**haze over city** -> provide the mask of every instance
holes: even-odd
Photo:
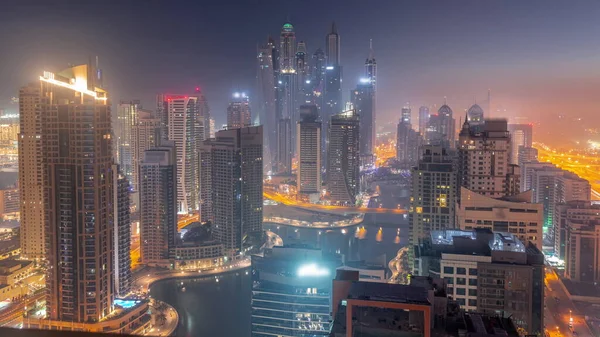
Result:
[[[168,2],[112,1],[101,2],[20,1],[5,3],[0,14],[0,44],[4,50],[0,70],[11,80],[0,83],[0,105],[10,110],[10,98],[17,95],[14,83],[25,84],[45,69],[58,68],[87,61],[90,56],[98,56],[115,103],[120,99],[139,98],[145,106],[152,107],[157,92],[186,92],[199,85],[207,96],[218,126],[225,122],[225,110],[230,92],[245,91],[255,97],[256,70],[255,50],[269,36],[277,36],[280,27],[287,19],[294,24],[298,41],[305,41],[310,55],[317,48],[324,48],[324,34],[335,20],[341,37],[341,58],[344,69],[343,95],[345,100],[348,92],[360,78],[371,38],[380,70],[378,111],[383,121],[395,121],[403,104],[441,106],[444,95],[455,112],[465,111],[475,100],[484,101],[491,88],[494,108],[506,110],[504,117],[524,117],[527,122],[544,122],[546,127],[566,126],[556,117],[589,118],[597,114],[594,88],[600,84],[600,69],[597,65],[598,45],[590,42],[600,31],[596,22],[600,4],[593,1],[564,2],[552,1],[379,1],[369,6],[359,1],[270,1]],[[573,137],[580,129],[578,123],[560,131]],[[540,131],[539,138],[548,136]]]

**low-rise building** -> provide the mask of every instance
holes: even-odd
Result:
[[[170,259],[175,270],[198,270],[207,269],[222,265],[224,262],[224,251],[223,246],[221,243],[214,241],[198,243],[184,243],[171,249],[170,250]]]
[[[29,276],[32,271],[33,266],[33,262],[22,260],[5,259],[0,261],[0,302],[6,300],[12,300],[27,295],[29,288],[25,285],[19,284],[20,281]]]
[[[475,228],[487,228],[495,232],[506,232],[514,235],[524,242],[531,241],[540,249],[542,248],[543,235],[543,205],[531,203],[531,191],[527,191],[516,195],[499,198],[493,198],[479,194],[462,187],[461,190],[461,201],[456,206],[456,219],[457,227],[463,230],[471,230]]]
[[[8,220],[19,219],[20,206],[19,189],[17,188],[8,188],[0,190],[0,219],[4,220]]]
[[[514,323],[531,334],[543,333],[544,265],[544,254],[532,243],[522,243],[515,234],[493,232],[488,229],[483,228],[470,231],[450,230],[433,232],[428,240],[415,247],[415,274],[445,279],[447,286],[447,292],[466,310],[491,314],[501,313],[506,317],[511,316]]]

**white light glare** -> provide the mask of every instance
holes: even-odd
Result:
[[[306,80],[306,84],[310,84],[312,82],[310,80]]]
[[[240,98],[240,94],[241,93],[237,92],[233,94],[234,98]]]
[[[297,272],[298,276],[303,277],[308,277],[325,276],[329,275],[329,270],[328,270],[324,268],[319,268],[316,264],[312,264],[304,265],[299,268]]]
[[[328,66],[327,65],[326,70],[332,70],[335,68],[332,66]]]
[[[360,78],[360,83],[369,83],[370,81],[370,79],[368,78]]]

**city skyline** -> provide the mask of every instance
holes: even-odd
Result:
[[[233,39],[239,32],[235,25],[221,24],[220,18],[228,14],[226,5],[210,4],[204,11],[212,15],[191,25],[180,19],[189,16],[158,4],[141,8],[133,3],[119,4],[118,11],[98,8],[91,4],[79,4],[68,9],[78,14],[69,23],[46,25],[38,37],[30,37],[39,44],[25,47],[17,42],[32,33],[10,29],[18,24],[13,18],[0,16],[8,27],[0,35],[0,43],[14,51],[0,66],[1,71],[23,85],[44,69],[58,69],[70,62],[76,64],[86,62],[89,57],[98,55],[109,88],[114,94],[113,105],[119,100],[140,99],[144,106],[152,106],[152,97],[159,92],[191,92],[198,86],[207,96],[219,126],[225,119],[227,99],[231,93],[247,89],[251,97],[255,96],[255,49],[270,35],[275,37],[287,18],[294,25],[297,42],[305,41],[309,56],[318,48],[325,49],[326,36],[333,20],[341,37],[340,59],[344,68],[343,101],[349,101],[348,94],[364,73],[364,62],[369,55],[369,40],[373,40],[374,55],[381,70],[378,82],[378,114],[383,122],[394,122],[400,109],[395,98],[399,94],[403,102],[409,100],[416,105],[439,106],[446,95],[449,105],[459,114],[473,104],[473,97],[482,102],[491,88],[495,108],[506,110],[508,117],[524,116],[535,123],[550,115],[543,123],[558,125],[558,114],[573,118],[591,117],[593,112],[593,92],[588,88],[599,82],[598,74],[591,70],[596,47],[589,47],[575,31],[597,31],[591,20],[583,19],[595,11],[560,4],[542,7],[539,2],[495,4],[466,1],[451,3],[428,1],[419,4],[389,2],[392,9],[388,14],[351,4],[340,11],[336,2],[317,4],[322,8],[314,17],[305,14],[318,3],[309,2],[302,6],[289,2],[238,6],[250,28],[242,31],[241,38]],[[23,20],[31,20],[32,32],[66,8],[58,4],[56,12],[46,13],[34,0],[30,6],[9,5],[6,11]],[[0,106],[11,111],[10,98],[19,94],[16,89],[3,84],[0,88]],[[114,29],[90,30],[84,23],[104,20],[104,16],[114,24]],[[145,52],[154,42],[162,40],[176,48],[175,53],[171,47],[149,54]],[[152,27],[144,22],[165,10],[165,23]],[[49,51],[47,43],[61,35],[61,48]],[[554,22],[571,22],[570,30],[562,30]],[[535,10],[536,16],[528,18],[513,14]],[[350,18],[358,13],[365,24],[354,24]],[[139,10],[136,21],[124,20],[125,16]],[[111,54],[112,49],[125,51],[119,58]],[[183,46],[182,41],[197,40],[192,46]],[[238,41],[234,54],[229,41]],[[167,28],[164,24],[177,21],[178,25]],[[91,39],[102,42],[93,44],[103,47],[90,46]],[[210,52],[206,52],[205,45],[211,45]],[[29,15],[21,18],[24,9]],[[570,127],[563,132],[572,134]],[[566,52],[570,57],[561,57]]]

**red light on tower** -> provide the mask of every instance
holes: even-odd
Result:
[[[198,88],[197,86],[195,89],[196,92],[199,92],[200,90],[199,86]]]

